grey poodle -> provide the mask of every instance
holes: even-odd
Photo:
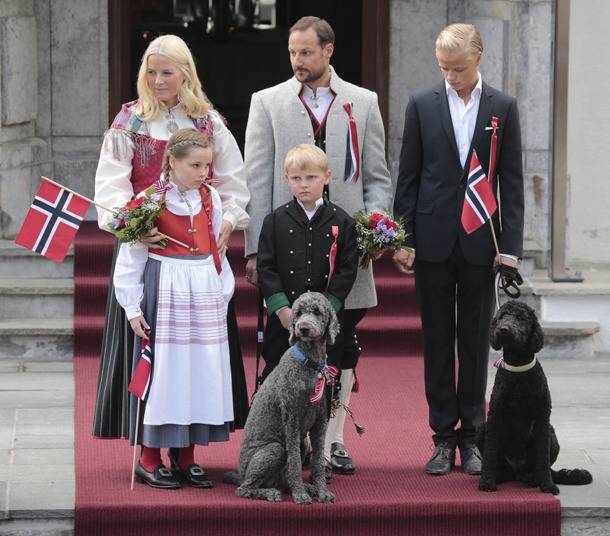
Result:
[[[293,303],[289,340],[291,346],[282,357],[278,365],[267,378],[254,398],[245,427],[239,462],[239,472],[225,473],[224,481],[239,486],[235,494],[241,497],[278,502],[282,500],[281,488],[288,487],[295,503],[310,504],[314,495],[321,502],[334,502],[334,495],[327,490],[325,478],[325,464],[323,450],[328,417],[325,389],[320,386],[326,370],[326,344],[333,342],[339,331],[339,324],[331,304],[322,294],[315,292],[306,292]],[[300,444],[308,433],[312,442],[311,484],[303,482]]]
[[[542,492],[559,494],[558,484],[584,485],[592,481],[591,473],[583,469],[553,471],[551,467],[559,454],[559,444],[554,430],[550,423],[551,407],[551,398],[545,374],[535,355],[543,347],[544,339],[543,332],[534,311],[524,303],[511,300],[502,306],[492,320],[490,335],[491,346],[496,350],[503,349],[503,361],[497,372],[490,400],[489,412],[484,430],[479,430],[478,447],[483,454],[482,469],[479,485],[480,491],[496,491],[496,483],[515,480],[520,481],[529,486],[538,486]]]

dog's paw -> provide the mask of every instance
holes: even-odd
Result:
[[[559,495],[560,491],[557,485],[556,485],[552,482],[548,482],[540,485],[540,490],[545,493],[550,493],[554,495]]]
[[[294,493],[293,494],[293,499],[296,504],[310,504],[312,503],[312,499],[310,495],[305,491]]]
[[[272,502],[282,502],[283,500],[281,491],[277,489],[273,489],[273,490],[268,491],[266,498],[267,501]]]
[[[479,484],[479,489],[480,491],[489,492],[495,492],[497,489],[495,482],[483,479],[480,479]]]
[[[317,494],[318,502],[321,503],[334,503],[335,501],[335,496],[330,491],[326,490],[322,490]]]

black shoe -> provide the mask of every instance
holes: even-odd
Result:
[[[161,464],[155,468],[153,472],[149,472],[138,463],[136,466],[135,473],[139,480],[154,488],[169,489],[177,489],[181,487],[180,483],[176,479],[171,471]]]
[[[349,475],[355,473],[355,465],[342,443],[334,442],[331,446],[331,460],[330,464],[334,473]]]
[[[177,461],[175,452],[179,449],[170,449],[169,453],[172,469],[176,474],[179,477],[192,487],[199,488],[213,488],[213,483],[209,478],[207,472],[198,464],[190,464],[187,469],[182,469]]]
[[[448,474],[454,465],[455,461],[455,449],[445,444],[438,444],[435,448],[433,453],[425,468],[426,473],[433,475],[444,475]]]
[[[471,446],[460,450],[461,459],[461,463],[463,470],[466,474],[473,475],[480,475],[482,466],[482,457],[480,452],[476,446]]]

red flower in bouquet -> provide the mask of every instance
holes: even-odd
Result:
[[[384,220],[385,216],[382,214],[376,213],[374,213],[370,215],[369,220],[369,228],[374,230],[379,222]]]
[[[139,208],[143,204],[146,199],[146,197],[138,197],[128,202],[127,207],[130,208]]]

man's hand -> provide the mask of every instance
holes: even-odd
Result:
[[[509,257],[500,254],[495,257],[494,262],[497,265],[503,264],[511,267],[516,268],[518,267],[518,261]]]
[[[287,330],[289,330],[291,322],[292,316],[292,309],[289,307],[285,307],[276,313],[283,327]]]
[[[380,249],[372,249],[368,251],[369,258],[373,261],[375,261],[382,257],[385,252],[391,248],[382,248]]]
[[[258,283],[258,275],[256,267],[257,255],[255,254],[249,257],[246,264],[246,274],[245,276],[249,283],[253,284],[256,287]]]
[[[223,219],[218,241],[217,245],[219,254],[221,261],[223,260],[227,252],[228,248],[228,242],[231,234],[233,230],[232,224],[228,221]]]
[[[139,240],[146,245],[151,249],[163,249],[164,246],[156,244],[160,241],[164,239],[163,235],[159,233],[157,227],[154,227],[145,235]]]
[[[129,321],[132,328],[135,334],[140,337],[144,337],[150,330],[150,328],[145,319],[141,314],[140,316],[134,318]]]
[[[400,272],[406,274],[414,274],[413,266],[415,259],[415,251],[411,251],[400,249],[395,252],[393,256],[393,260],[395,265]]]

